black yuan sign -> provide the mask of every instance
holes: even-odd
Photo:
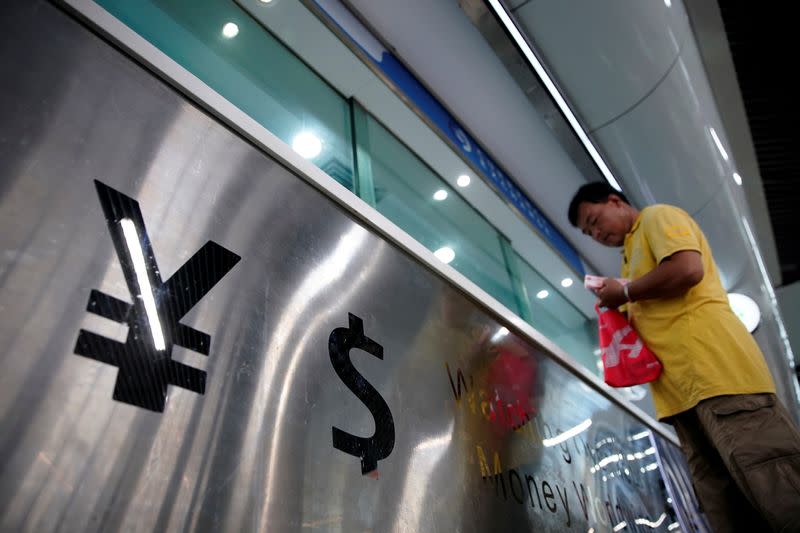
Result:
[[[209,354],[211,336],[178,322],[240,261],[241,257],[210,240],[166,281],[162,281],[138,202],[101,182],[95,181],[96,188],[133,303],[128,303],[96,290],[91,291],[87,311],[117,322],[127,324],[129,328],[126,342],[122,343],[81,329],[75,348],[75,353],[119,368],[113,399],[162,413],[166,402],[168,385],[178,386],[200,394],[205,392],[206,372],[172,360],[172,346],[178,345],[205,355]]]

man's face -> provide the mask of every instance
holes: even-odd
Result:
[[[606,246],[613,247],[623,246],[625,237],[632,225],[626,204],[616,195],[610,195],[606,203],[596,203],[584,202],[579,205],[577,222],[579,228],[585,234],[590,236],[596,241]]]

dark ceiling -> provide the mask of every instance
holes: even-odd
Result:
[[[798,32],[789,4],[759,4],[747,1],[719,0],[719,6],[722,14],[753,139],[779,257],[784,286],[800,279],[800,248],[792,227],[798,227],[793,215],[800,211],[800,146],[798,135],[798,108],[800,104],[796,81],[790,81],[797,74],[791,70],[798,64]]]

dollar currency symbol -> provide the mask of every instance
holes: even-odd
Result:
[[[395,441],[395,434],[393,418],[390,409],[380,394],[358,371],[351,362],[349,352],[354,348],[363,350],[383,361],[383,347],[363,334],[363,320],[349,312],[349,328],[337,328],[332,331],[329,338],[329,353],[332,364],[337,374],[349,389],[367,406],[375,421],[375,434],[368,438],[358,437],[332,426],[333,447],[361,459],[362,475],[376,470],[378,461],[387,457],[392,452]]]

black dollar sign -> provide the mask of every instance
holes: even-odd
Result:
[[[362,475],[376,470],[378,461],[387,457],[393,450],[395,439],[394,423],[390,409],[380,394],[358,371],[351,362],[349,353],[351,349],[357,348],[365,351],[383,361],[383,347],[363,334],[363,320],[349,312],[349,328],[337,328],[332,331],[329,338],[329,353],[332,364],[338,376],[357,397],[367,406],[375,420],[375,434],[368,438],[358,437],[332,426],[333,447],[361,459]]]

